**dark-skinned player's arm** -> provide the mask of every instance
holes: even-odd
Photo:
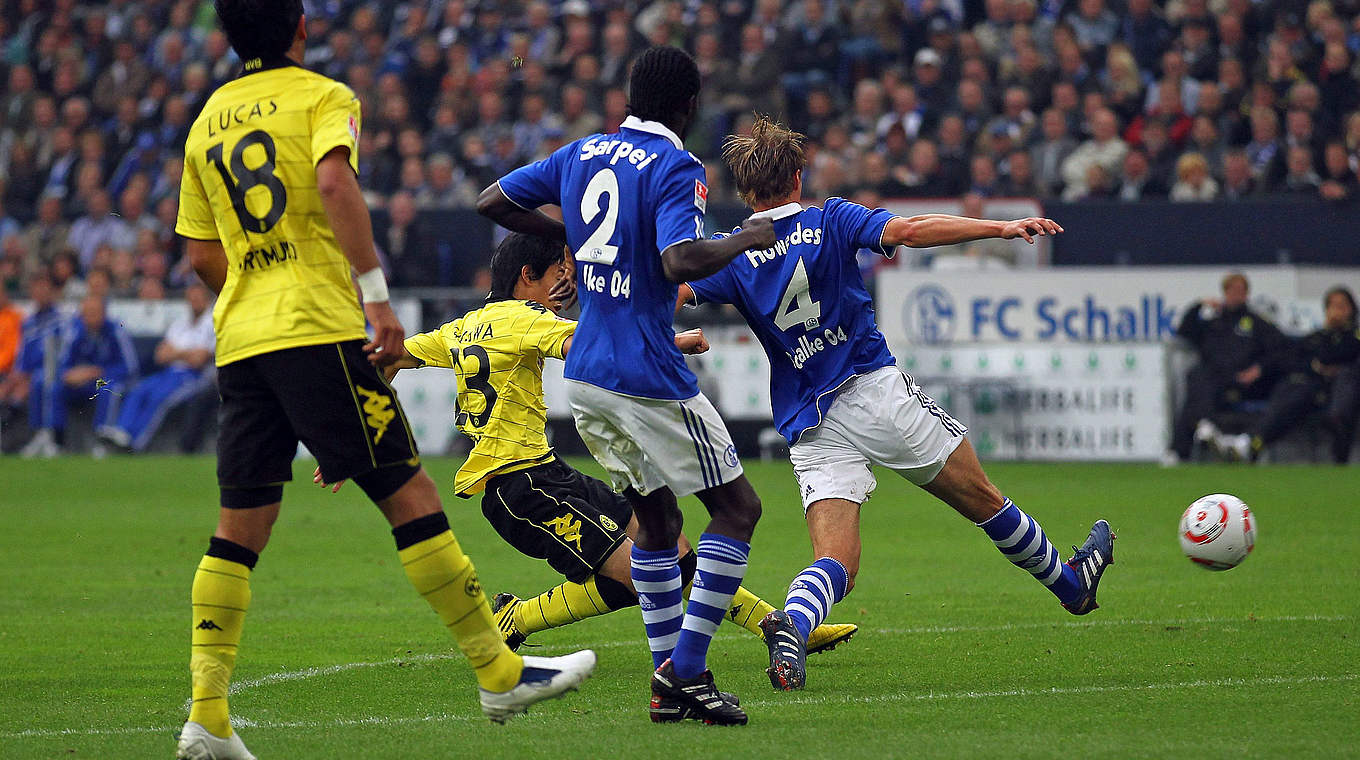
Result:
[[[884,227],[883,242],[885,249],[901,245],[919,248],[952,244],[990,238],[1010,239],[1021,238],[1033,245],[1035,237],[1061,233],[1064,229],[1050,218],[1030,217],[1010,221],[986,220],[942,214],[926,214],[912,217],[895,217]]]
[[[540,211],[525,209],[508,198],[501,188],[498,181],[484,189],[477,200],[476,207],[477,212],[510,231],[539,236],[566,244],[565,227],[563,223],[548,216]]]
[[[375,363],[384,352],[401,352],[404,330],[392,309],[386,293],[386,285],[376,253],[368,207],[363,198],[355,172],[349,161],[349,148],[337,145],[316,164],[317,188],[327,217],[339,248],[359,277],[360,286],[365,292],[364,313],[374,330],[374,338],[363,347]]]
[[[704,278],[721,270],[734,258],[748,250],[758,250],[774,246],[775,238],[772,223],[767,217],[750,217],[742,223],[740,232],[718,239],[695,239],[669,245],[661,254],[664,275],[672,282],[681,283]]]

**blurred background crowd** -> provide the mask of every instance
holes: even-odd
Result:
[[[1068,0],[710,0],[519,2],[318,0],[308,3],[308,65],[355,88],[365,108],[360,178],[373,206],[386,212],[378,239],[396,284],[469,285],[476,274],[430,272],[420,210],[468,207],[479,190],[505,172],[589,133],[615,130],[626,114],[626,74],[633,55],[650,43],[678,43],[693,52],[705,78],[700,117],[687,143],[709,166],[714,201],[732,200],[718,153],[723,135],[743,129],[753,111],[775,114],[810,137],[806,194],[878,198],[993,197],[1203,201],[1274,195],[1341,202],[1356,195],[1360,137],[1355,55],[1360,49],[1360,4],[1353,0]],[[15,293],[39,273],[50,275],[64,299],[96,294],[159,300],[191,277],[173,232],[184,135],[210,92],[239,70],[207,0],[13,0],[0,18],[0,284]]]

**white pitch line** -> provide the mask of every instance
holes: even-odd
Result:
[[[1214,617],[1149,620],[1105,619],[1082,621],[1012,623],[980,626],[933,626],[869,629],[861,632],[884,635],[914,635],[944,633],[988,632],[1061,627],[1071,629],[1078,629],[1094,626],[1158,626],[1241,623],[1336,622],[1351,619],[1346,616],[1271,616],[1254,618],[1230,618]],[[268,685],[320,677],[359,669],[399,665],[414,662],[428,662],[460,658],[460,654],[454,652],[405,655],[378,661],[365,661],[313,667],[275,673],[252,679],[243,679],[233,683],[229,690],[231,694]],[[645,641],[640,637],[636,639],[587,643],[583,645],[596,649],[636,647],[641,651],[645,648]]]
[[[1210,688],[1245,688],[1249,687],[1351,682],[1360,679],[1360,674],[1340,674],[1329,676],[1237,678],[1156,683],[1136,685],[1059,687],[989,691],[928,692],[913,694],[894,694],[859,697],[851,695],[828,695],[812,697],[768,698],[749,701],[751,706],[765,706],[868,703],[910,701],[980,700],[1017,697],[1052,696]],[[266,730],[287,729],[319,729],[354,726],[394,726],[447,721],[477,721],[482,717],[448,713],[434,713],[424,715],[403,717],[367,716],[316,721],[242,721],[240,726]],[[27,730],[20,732],[0,734],[2,739],[47,738],[78,736],[172,733],[170,725],[98,729]]]

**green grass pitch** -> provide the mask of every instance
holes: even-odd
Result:
[[[1007,564],[978,530],[907,483],[885,474],[864,515],[864,559],[857,587],[832,618],[861,625],[859,637],[836,651],[811,658],[807,690],[775,694],[763,673],[765,647],[743,631],[724,624],[710,658],[720,686],[740,695],[752,718],[746,729],[651,725],[645,712],[649,660],[636,608],[535,637],[542,654],[594,646],[600,666],[581,691],[501,727],[481,718],[471,672],[400,572],[385,522],[352,486],[335,497],[310,486],[310,467],[299,464],[271,545],[257,568],[232,705],[246,743],[262,758],[511,758],[749,756],[804,758],[861,757],[1353,757],[1360,753],[1360,561],[1360,468],[1261,468],[1014,464],[990,466],[992,480],[1039,520],[1059,547],[1082,541],[1093,519],[1107,517],[1119,534],[1115,562],[1101,587],[1101,610],[1073,619],[1029,575]],[[106,460],[0,461],[0,567],[7,593],[0,597],[0,758],[168,758],[186,709],[190,579],[215,520],[213,462],[205,458],[119,458]],[[746,585],[776,603],[810,552],[789,466],[783,462],[747,466],[765,505]],[[1250,502],[1260,526],[1258,549],[1242,566],[1225,574],[1201,570],[1182,558],[1174,535],[1179,514],[1194,498],[1223,489]],[[448,498],[450,518],[489,592],[534,593],[557,581],[548,566],[514,555],[485,526],[477,503]],[[447,487],[458,462],[432,459],[428,468]],[[691,536],[703,526],[701,506],[687,499]]]

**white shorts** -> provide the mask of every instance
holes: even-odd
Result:
[[[567,380],[568,398],[578,432],[593,456],[609,473],[617,491],[630,487],[644,495],[665,486],[681,497],[730,482],[742,474],[741,464],[724,423],[711,403],[702,393],[682,401],[647,399],[615,393],[584,382]]]
[[[870,465],[888,467],[916,485],[925,485],[935,478],[968,430],[942,410],[908,377],[894,367],[885,367],[846,382],[819,425],[804,432],[799,442],[791,447],[790,456],[800,488],[804,509],[819,500],[837,498],[863,504],[877,485]]]

